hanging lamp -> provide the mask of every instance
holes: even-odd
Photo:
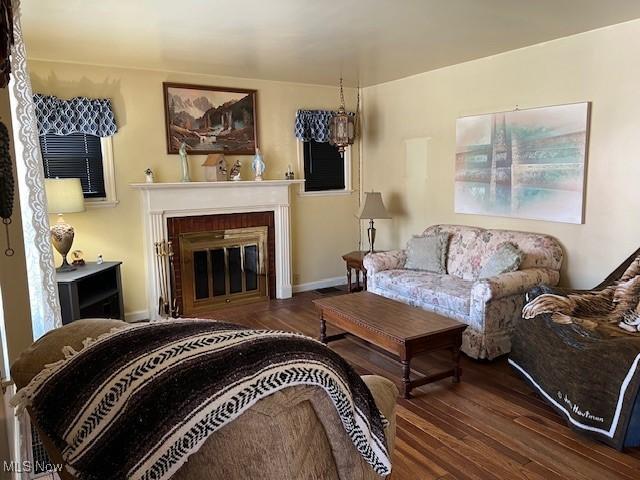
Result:
[[[345,104],[343,88],[343,80],[341,76],[340,81],[340,106],[336,114],[333,115],[329,124],[330,144],[337,147],[341,155],[343,155],[346,147],[354,143],[356,129],[355,126],[355,115],[348,114],[345,108]]]

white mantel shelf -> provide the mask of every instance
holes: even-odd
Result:
[[[305,179],[296,179],[294,180],[274,180],[252,181],[227,181],[211,182],[203,181],[181,182],[138,183],[130,184],[131,188],[142,190],[175,189],[221,188],[236,188],[285,186],[304,183]]]
[[[237,181],[205,182],[145,183],[130,184],[131,188],[139,191],[142,199],[141,206],[144,229],[144,241],[147,275],[147,300],[150,319],[158,319],[156,308],[160,290],[159,275],[162,270],[158,271],[154,248],[155,243],[168,240],[167,222],[168,218],[191,216],[270,211],[274,212],[276,281],[276,298],[288,298],[292,296],[291,239],[290,212],[291,192],[289,186],[304,183],[303,179],[291,180]]]

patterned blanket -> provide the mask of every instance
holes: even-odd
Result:
[[[623,449],[640,387],[640,338],[622,334],[609,338],[597,332],[587,330],[576,324],[565,325],[554,322],[549,314],[543,314],[531,319],[523,319],[516,323],[509,362],[524,378],[567,422],[570,427],[618,449]]]
[[[332,400],[345,430],[362,456],[378,474],[387,475],[391,469],[383,428],[386,421],[379,412],[367,387],[354,370],[338,355],[319,342],[299,334],[276,331],[254,330],[227,323],[211,321],[178,320],[129,326],[88,341],[79,353],[66,348],[67,358],[47,367],[16,395],[13,404],[22,408],[28,405],[38,424],[62,452],[70,472],[82,480],[133,479],[169,479],[211,434],[236,418],[262,398],[284,388],[302,384],[321,387]]]

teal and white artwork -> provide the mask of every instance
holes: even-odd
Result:
[[[584,214],[583,210],[590,103],[586,102],[573,104],[536,108],[457,118],[456,127],[455,205],[455,213],[504,216],[578,224],[583,223]]]

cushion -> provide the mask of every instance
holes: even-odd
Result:
[[[419,270],[442,274],[446,273],[446,266],[447,246],[449,237],[449,233],[437,233],[437,234],[422,236],[415,236],[409,240],[407,247],[407,259],[405,264],[405,268],[411,270]]]
[[[438,310],[456,313],[463,317],[469,316],[471,297],[471,292],[474,282],[461,279],[455,276],[439,274],[423,271],[400,269],[382,271],[376,274],[376,287],[393,295],[411,299],[414,304],[420,306],[429,306]]]
[[[506,242],[501,244],[482,267],[479,274],[479,278],[487,278],[492,277],[509,272],[517,271],[521,264],[524,258],[524,253],[514,243]]]

